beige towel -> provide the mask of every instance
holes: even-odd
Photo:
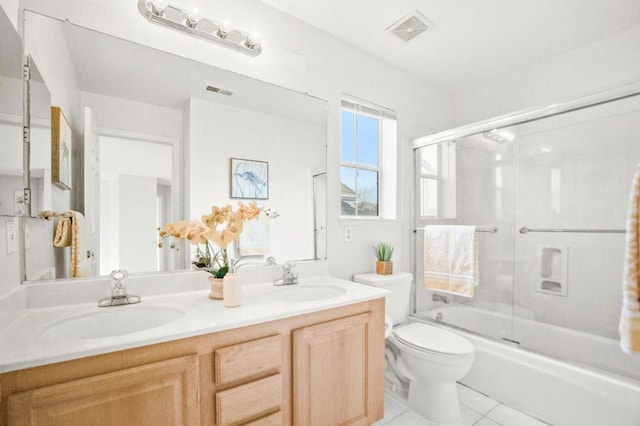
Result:
[[[424,233],[424,286],[429,290],[444,292],[471,298],[474,294],[474,287],[479,284],[478,263],[478,243],[475,226],[441,226],[425,226]]]
[[[264,255],[268,254],[270,250],[269,229],[269,217],[261,217],[254,220],[248,221],[244,223],[242,232],[238,238],[238,247],[240,256],[255,255]]]
[[[55,247],[67,247],[71,246],[71,266],[70,277],[83,277],[88,275],[91,267],[91,263],[87,256],[87,244],[85,219],[82,213],[74,211],[68,211],[59,217],[54,236],[54,241],[53,243]]]
[[[640,237],[640,167],[634,177],[631,192],[627,222],[626,249],[623,284],[623,303],[619,327],[621,348],[627,353],[640,353],[640,253],[639,249]]]

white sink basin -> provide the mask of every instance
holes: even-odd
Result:
[[[65,318],[46,327],[42,332],[42,337],[57,339],[91,339],[118,336],[137,332],[161,326],[180,319],[185,313],[181,309],[165,306],[145,306],[141,305],[129,306],[122,306],[103,308],[98,311]]]
[[[327,299],[339,297],[346,293],[346,290],[340,287],[329,285],[307,285],[293,284],[295,285],[283,286],[269,293],[268,297],[275,300],[287,302],[303,302]]]

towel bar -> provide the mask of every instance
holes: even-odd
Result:
[[[550,232],[573,233],[626,233],[626,230],[622,229],[557,229],[535,228],[521,227],[519,230],[520,233],[524,235],[530,232]]]
[[[498,228],[496,227],[485,227],[487,228],[482,227],[478,227],[477,229],[476,227],[476,232],[481,232],[496,233],[498,232]],[[419,231],[424,231],[424,228],[413,229],[413,233],[415,233]]]

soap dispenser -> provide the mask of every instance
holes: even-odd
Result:
[[[223,303],[225,307],[236,307],[242,304],[242,277],[237,273],[238,267],[237,268],[238,261],[231,260],[231,267],[228,273],[223,277]]]

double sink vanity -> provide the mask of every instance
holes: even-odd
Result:
[[[129,289],[142,297],[140,304],[98,308],[97,301],[109,291],[109,280],[99,279],[25,285],[0,301],[0,308],[15,313],[0,330],[0,425],[108,424],[113,425],[281,425],[371,424],[383,416],[384,328],[384,290],[326,276],[303,277],[297,285],[273,287],[269,268],[247,269],[242,306],[230,308],[208,298],[206,274],[199,272],[147,275],[130,278]]]

